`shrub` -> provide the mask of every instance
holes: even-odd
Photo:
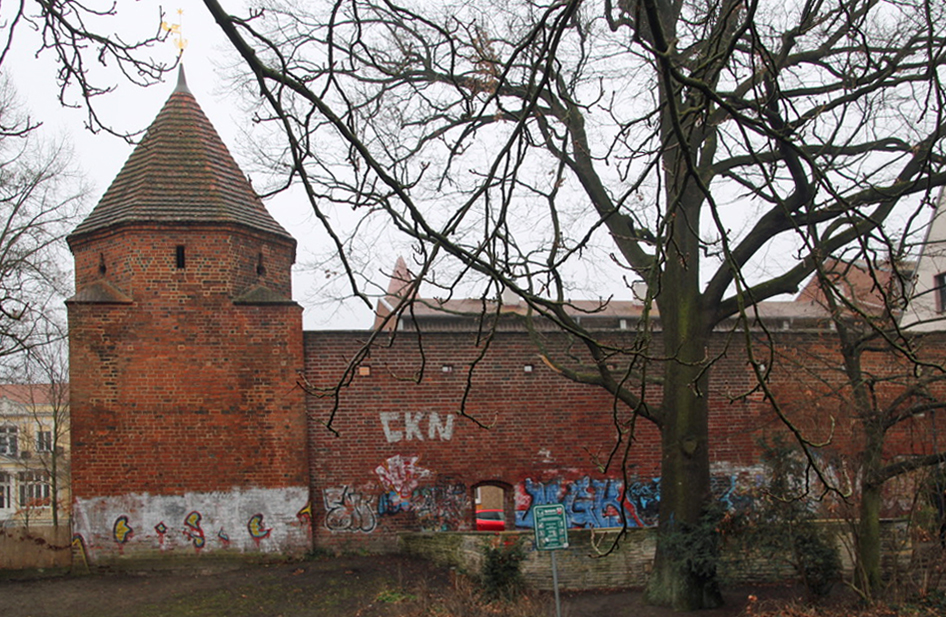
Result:
[[[522,592],[524,584],[521,568],[522,563],[525,558],[525,552],[518,538],[510,536],[502,537],[497,535],[494,541],[484,546],[484,559],[481,574],[481,582],[484,594],[489,601],[500,599],[507,600]]]
[[[838,551],[825,532],[811,523],[804,522],[795,525],[793,531],[793,546],[795,557],[795,565],[801,577],[806,588],[812,595],[820,597],[827,595],[833,585],[840,577],[842,568]]]

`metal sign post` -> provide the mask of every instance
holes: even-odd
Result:
[[[557,617],[561,617],[561,609],[558,584],[556,550],[568,548],[567,523],[564,507],[559,503],[533,506],[533,516],[536,546],[538,550],[551,551],[551,557],[554,593]]]

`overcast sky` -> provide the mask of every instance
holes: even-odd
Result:
[[[133,146],[114,136],[104,133],[93,134],[84,128],[86,110],[64,108],[58,103],[54,64],[49,51],[35,58],[38,36],[22,28],[16,37],[12,56],[7,60],[6,71],[21,100],[36,120],[43,122],[45,134],[51,136],[63,135],[72,143],[77,162],[95,189],[89,208],[97,202],[132,151]],[[215,61],[228,53],[222,34],[202,4],[191,0],[179,0],[177,4],[164,4],[167,22],[182,24],[182,34],[187,43],[183,58],[189,88],[237,161],[247,171],[248,164],[241,155],[241,125],[249,120],[236,104],[232,93],[226,92]],[[278,197],[266,203],[270,212],[297,240],[299,245],[294,284],[294,298],[305,307],[304,320],[306,329],[343,328],[363,328],[371,326],[371,313],[355,302],[335,311],[316,306],[310,300],[314,277],[298,267],[313,250],[313,243],[323,241],[308,205],[302,200]],[[99,98],[97,103],[102,113],[118,130],[139,131],[149,125],[174,89],[177,74],[167,76],[166,82],[144,89],[115,78],[116,92]],[[119,3],[121,28],[140,28],[151,32],[158,21],[160,3],[155,0],[140,0],[134,3],[124,1]],[[165,48],[154,51],[154,57],[159,58],[163,52],[172,63],[178,49],[169,39]],[[178,16],[178,7],[183,7],[183,14]]]

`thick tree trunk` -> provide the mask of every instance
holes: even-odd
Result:
[[[706,547],[714,543],[700,534],[715,532],[700,525],[711,498],[708,439],[708,413],[706,391],[708,380],[705,353],[704,338],[695,332],[681,340],[674,360],[667,366],[663,403],[665,414],[662,429],[662,467],[658,540],[654,566],[646,592],[648,602],[681,610],[694,610],[719,606],[722,600],[716,577],[715,554],[708,554]]]

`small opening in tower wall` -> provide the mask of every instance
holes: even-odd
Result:
[[[106,274],[107,270],[106,261],[105,263],[104,253],[100,253],[99,258],[99,263],[98,268],[100,275]]]
[[[185,268],[186,263],[185,256],[185,245],[177,245],[175,248],[175,258],[176,268],[181,269]]]
[[[266,269],[263,262],[263,253],[259,251],[258,256],[258,261],[256,269],[257,276],[265,276],[266,272]]]

